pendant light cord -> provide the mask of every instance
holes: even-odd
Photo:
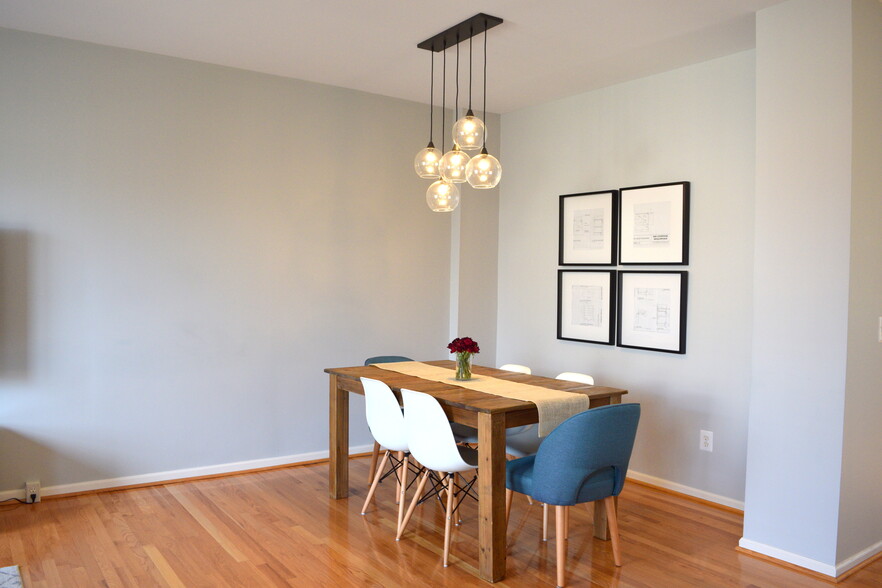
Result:
[[[485,20],[484,39],[484,56],[483,79],[483,120],[486,126],[487,119],[486,110],[486,98],[487,76],[487,23]],[[486,152],[486,140],[487,134],[485,131],[482,152]]]
[[[455,101],[454,120],[458,119],[458,108],[459,86],[459,36],[457,33],[456,54],[456,84]]]
[[[470,29],[470,34],[469,41],[470,45],[469,50],[469,102],[468,111],[471,112],[472,110],[472,72],[473,68],[472,63],[472,56],[473,52],[472,45],[472,41],[474,34],[472,29]]]
[[[444,132],[446,121],[446,47],[443,51],[442,93],[442,147],[441,152],[445,153],[445,132]]]
[[[431,66],[430,70],[431,72],[430,89],[430,115],[429,138],[429,143],[432,144],[433,134],[433,109],[434,87],[434,51],[430,51],[431,62]]]

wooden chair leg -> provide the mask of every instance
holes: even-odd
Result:
[[[410,519],[416,506],[420,499],[431,472],[427,469],[422,477],[409,507],[397,531],[396,541],[400,540],[404,530]]]
[[[454,497],[455,495],[453,483],[454,479],[454,474],[448,474],[447,505],[446,510],[445,529],[443,559],[443,567],[448,567],[449,554],[450,548],[450,535],[453,512]]]
[[[385,468],[389,455],[388,450],[384,455],[378,469],[375,473],[368,493],[360,514],[364,515],[373,497],[380,479],[383,468]]]
[[[542,538],[543,542],[546,542],[548,538],[547,529],[548,531],[548,517],[549,519],[548,510],[548,505],[543,502],[543,525]]]
[[[567,507],[564,511],[564,526],[566,533],[564,538],[568,540],[569,518],[569,508]]]
[[[566,542],[565,537],[567,533],[566,526],[566,506],[555,506],[556,540],[556,555],[557,585],[559,588],[563,588],[565,584],[565,578]]]
[[[401,491],[402,486],[401,475],[396,476],[396,484],[395,503],[399,505],[399,498]],[[397,457],[400,464],[404,459],[404,452],[402,451],[397,452]]]
[[[616,566],[621,566],[620,548],[619,539],[619,534],[616,509],[614,498],[612,496],[604,498],[604,503],[606,510],[612,546],[614,562]]]
[[[371,462],[369,470],[368,482],[370,485],[373,481],[374,477],[377,467],[377,463],[379,458],[380,444],[375,440],[372,452]]]
[[[505,519],[507,526],[509,521],[513,495],[513,491],[510,489],[506,489],[506,496],[505,503],[506,515]]]
[[[402,462],[401,474],[400,478],[401,480],[399,498],[399,503],[398,516],[396,528],[400,528],[404,516],[405,508],[405,497],[407,485],[408,469],[408,456],[406,453]]]

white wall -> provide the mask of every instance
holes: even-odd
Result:
[[[629,389],[626,400],[644,405],[631,470],[674,484],[681,489],[738,506],[743,497],[747,413],[750,378],[754,156],[754,53],[750,51],[503,115],[503,155],[507,169],[500,197],[499,309],[497,363],[515,362],[532,366],[534,373],[553,376],[562,371],[582,371],[594,375],[597,382]],[[689,270],[687,352],[684,356],[556,340],[558,195],[680,180],[691,181],[692,207],[690,266],[670,268]],[[699,452],[699,431],[705,429],[715,432],[714,453]]]
[[[880,258],[882,239],[879,222],[882,217],[882,168],[879,161],[882,150],[882,19],[882,4],[874,0],[853,1],[852,26],[854,41],[853,72],[853,169],[849,285],[848,347],[841,491],[837,561],[841,561],[872,546],[882,550],[882,440],[882,429],[879,425],[879,417],[882,413],[882,344],[878,340],[878,321],[882,314],[882,264]]]
[[[423,359],[447,357],[451,216],[431,213],[424,202],[427,184],[412,172],[412,157],[424,144],[426,106],[358,92],[197,63],[0,29],[0,414],[0,491],[21,488],[26,479],[39,478],[45,487],[327,450],[327,367],[359,364],[369,355],[392,353]],[[495,304],[495,282],[473,289],[464,304],[466,313]],[[353,445],[368,443],[370,438],[357,405],[353,412]],[[495,251],[480,258],[493,276]],[[492,203],[480,212],[498,216]]]

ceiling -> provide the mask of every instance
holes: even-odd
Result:
[[[323,83],[428,103],[429,53],[416,47],[419,42],[481,11],[506,21],[488,33],[488,111],[505,112],[734,53],[755,47],[754,12],[783,0],[483,0],[446,0],[442,3],[419,0],[1,0],[0,26]],[[475,44],[475,65],[480,66],[480,44]],[[461,53],[464,82],[467,52]],[[449,53],[448,68],[455,62]]]

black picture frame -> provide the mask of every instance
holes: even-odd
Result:
[[[560,269],[558,275],[557,339],[609,345],[615,345],[615,335],[617,292],[616,270],[572,270]]]
[[[619,265],[688,265],[689,252],[690,182],[684,181],[622,188],[619,197]]]
[[[559,265],[566,266],[582,265],[586,266],[615,265],[617,257],[619,219],[619,190],[598,191],[561,195],[559,199]]]
[[[688,271],[654,271],[620,270],[618,274],[618,300],[616,324],[617,346],[622,347],[680,354],[686,354]]]

